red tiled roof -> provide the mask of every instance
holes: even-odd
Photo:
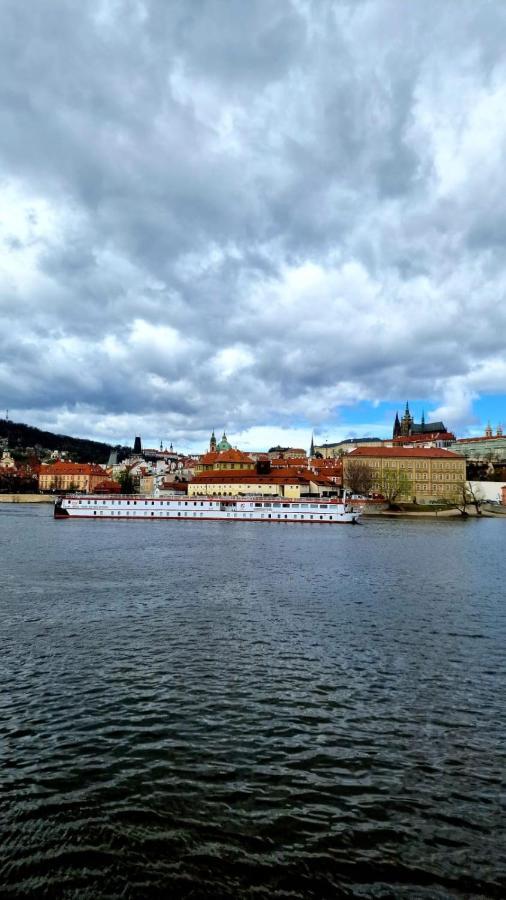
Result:
[[[51,464],[41,464],[39,471],[40,475],[50,474],[67,475],[105,475],[104,470],[98,465],[87,463],[79,463],[58,461]]]
[[[373,458],[428,458],[455,459],[464,460],[463,456],[454,452],[440,448],[417,448],[395,447],[361,447],[354,450],[348,454],[348,458],[366,457]]]
[[[94,488],[94,492],[98,493],[102,492],[107,493],[117,493],[121,492],[121,487],[119,483],[112,480],[107,480],[97,483]]]
[[[411,442],[416,443],[427,442],[436,440],[451,441],[455,441],[455,436],[453,433],[445,432],[431,432],[433,433],[420,434],[416,434],[408,436],[401,436],[394,438],[392,442],[397,445]]]
[[[208,452],[202,456],[200,462],[206,465],[217,463],[225,463],[245,462],[252,463],[253,461],[250,456],[236,449],[232,449],[221,452]]]

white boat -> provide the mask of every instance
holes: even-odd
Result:
[[[230,496],[224,497],[209,496],[203,497],[165,497],[130,495],[65,495],[55,501],[54,517],[58,519],[79,518],[108,519],[193,521],[198,520],[272,522],[291,522],[317,524],[355,523],[361,514],[341,500],[319,498],[295,500],[276,498]]]

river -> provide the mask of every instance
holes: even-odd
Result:
[[[358,526],[265,525],[261,523],[53,521],[48,507],[0,507],[0,896],[65,897],[311,898],[316,897],[503,898],[506,894],[506,821],[504,788],[506,767],[506,521],[369,520]]]

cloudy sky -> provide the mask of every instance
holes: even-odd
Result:
[[[480,433],[484,423],[506,421],[506,54],[506,4],[497,0],[250,0],[1,0],[0,17],[0,403],[12,419],[78,435],[131,443],[137,433],[148,443],[172,440],[179,449],[201,448],[213,427],[245,448],[260,448],[279,441],[307,446],[313,428],[317,439],[335,440],[351,434],[390,434],[393,414],[410,398],[414,412],[436,416],[461,433]]]

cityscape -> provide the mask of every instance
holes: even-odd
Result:
[[[177,452],[172,445],[144,449],[140,435],[136,437],[131,448],[111,449],[107,462],[75,461],[70,451],[33,447],[9,447],[9,437],[0,439],[0,491],[11,499],[35,491],[40,496],[76,492],[94,494],[136,493],[145,496],[276,496],[295,499],[306,497],[342,497],[347,490],[358,500],[368,500],[377,512],[385,502],[390,510],[395,502],[421,507],[425,504],[459,506],[467,489],[471,508],[480,509],[482,503],[504,506],[506,494],[506,437],[500,424],[493,430],[489,422],[482,437],[459,438],[440,421],[426,423],[422,412],[420,423],[414,420],[407,402],[402,418],[396,413],[390,440],[375,437],[349,438],[335,442],[316,443],[312,435],[308,449],[277,446],[247,453],[231,445],[224,431],[219,441],[213,430],[207,448],[200,454],[188,455]],[[4,431],[9,429],[9,421],[4,419]]]

